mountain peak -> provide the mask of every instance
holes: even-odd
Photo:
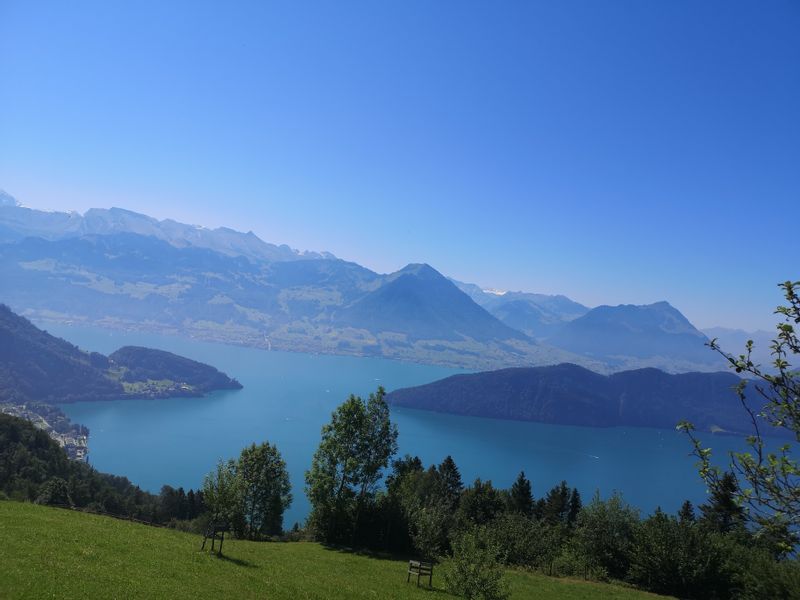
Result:
[[[13,207],[17,207],[21,206],[19,202],[11,195],[4,190],[0,188],[0,207],[4,207],[8,206]]]

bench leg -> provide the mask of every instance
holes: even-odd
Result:
[[[411,573],[412,572],[408,571],[407,576],[407,583],[411,582],[410,581],[410,577]]]

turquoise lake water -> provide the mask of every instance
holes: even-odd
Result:
[[[245,445],[266,440],[277,445],[288,465],[295,501],[285,516],[285,527],[305,518],[309,507],[303,491],[303,478],[320,438],[320,429],[337,405],[351,393],[365,395],[382,385],[388,390],[430,382],[457,372],[453,369],[378,359],[267,351],[138,332],[126,333],[87,328],[47,325],[47,330],[85,349],[109,353],[122,346],[132,344],[164,349],[213,365],[243,383],[243,390],[218,392],[207,397],[152,400],[142,399],[62,405],[63,410],[75,421],[90,427],[90,463],[99,470],[125,476],[145,489],[157,493],[162,484],[195,489],[220,458],[234,458]],[[697,505],[705,500],[705,488],[699,480],[686,436],[672,430],[636,428],[585,428],[456,416],[394,407],[391,415],[398,426],[400,454],[417,454],[426,465],[452,454],[466,483],[479,476],[507,488],[522,469],[532,481],[537,498],[563,479],[578,488],[586,501],[597,489],[604,496],[619,489],[627,501],[648,513],[658,506],[674,512],[687,497]],[[716,455],[722,456],[738,444],[733,437],[709,436]]]

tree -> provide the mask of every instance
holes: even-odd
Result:
[[[743,528],[745,520],[745,512],[741,505],[736,501],[736,478],[729,472],[722,475],[717,486],[712,487],[709,502],[700,506],[701,516],[700,522],[713,530],[723,534]]]
[[[678,519],[681,524],[690,524],[695,522],[696,518],[693,504],[687,499],[682,505],[678,513]]]
[[[391,422],[383,388],[379,387],[376,393],[370,395],[366,402],[359,397],[352,395],[333,412],[330,424],[323,425],[321,442],[313,457],[311,468],[306,473],[306,492],[312,507],[309,523],[320,538],[329,542],[342,542],[350,535],[353,542],[358,532],[359,518],[364,503],[369,501],[382,475],[382,469],[386,467],[397,449],[397,428]]]
[[[591,502],[583,508],[578,516],[575,537],[576,546],[587,567],[604,569],[609,576],[620,579],[624,577],[628,569],[634,533],[639,522],[638,511],[628,505],[619,494],[615,493],[606,501],[602,500],[597,492]]]
[[[534,501],[531,483],[525,476],[524,471],[521,471],[509,490],[508,503],[509,511],[519,513],[529,517],[532,516],[534,508]]]
[[[547,493],[542,506],[542,518],[549,523],[567,523],[569,512],[569,507],[570,491],[565,480],[558,485],[554,487]]]
[[[771,372],[752,361],[753,340],[747,342],[744,353],[736,356],[722,350],[715,339],[710,342],[710,347],[721,354],[736,372],[747,375],[750,379],[742,379],[736,389],[743,409],[749,416],[752,430],[746,439],[749,451],[730,453],[728,472],[732,474],[736,501],[747,508],[746,517],[761,526],[774,531],[797,531],[800,527],[800,463],[793,453],[792,443],[787,443],[772,451],[766,450],[764,436],[765,432],[783,434],[794,442],[800,442],[800,373],[797,362],[800,351],[800,341],[796,328],[800,321],[800,281],[787,281],[781,284],[786,303],[774,311],[783,318],[777,325],[777,334],[771,345],[772,355]],[[689,435],[699,462],[699,473],[711,490],[723,486],[724,470],[712,464],[712,453],[693,433],[693,425],[683,421],[678,427]]]
[[[219,521],[235,522],[241,514],[240,491],[241,484],[236,469],[236,463],[232,460],[224,461],[220,460],[215,469],[205,477],[203,487],[203,497],[206,505],[210,511],[212,520]]]
[[[573,526],[576,522],[582,506],[582,500],[577,488],[572,488],[568,505],[567,520],[568,525]]]
[[[242,508],[249,537],[257,538],[263,535],[276,535],[282,532],[283,516],[284,510],[288,508],[292,501],[291,488],[286,465],[276,446],[265,442],[259,445],[254,444],[243,449],[238,461],[237,470],[241,482]]]
[[[437,468],[437,493],[443,502],[450,510],[454,510],[458,503],[464,488],[459,470],[452,457],[448,455]]]
[[[484,482],[477,478],[471,487],[466,489],[463,493],[459,504],[456,519],[461,528],[465,529],[473,525],[485,525],[502,513],[504,506],[504,501],[498,490],[493,487],[492,483],[488,480]]]

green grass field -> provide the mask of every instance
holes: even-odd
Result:
[[[221,558],[199,551],[200,536],[71,511],[2,500],[0,511],[0,598],[225,598],[299,599],[308,598],[372,599],[409,598],[452,598],[443,591],[434,571],[434,590],[430,591],[405,582],[407,562],[372,558],[328,549],[316,543],[258,543],[236,540],[224,542],[225,557]],[[622,587],[551,578],[523,572],[508,571],[513,598],[560,599],[619,599],[654,598],[654,596]]]

